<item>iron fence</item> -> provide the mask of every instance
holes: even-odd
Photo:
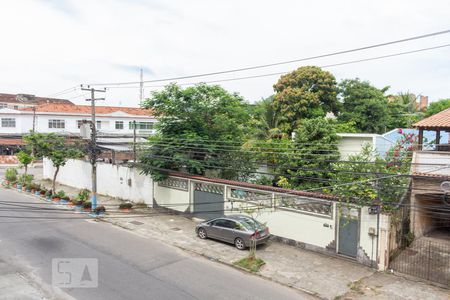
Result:
[[[390,263],[390,268],[398,272],[427,280],[449,286],[450,288],[450,242],[444,240],[441,242],[424,237],[416,240],[402,250]]]

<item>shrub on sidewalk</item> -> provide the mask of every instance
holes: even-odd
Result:
[[[122,203],[119,205],[119,209],[131,209],[133,207],[132,203],[128,202],[124,202],[126,203]]]
[[[240,260],[233,263],[233,264],[237,266],[245,269],[251,272],[258,272],[260,269],[265,263],[262,259],[251,256],[249,256]]]
[[[84,209],[91,209],[92,205],[93,204],[89,201],[85,201],[87,202],[83,202],[82,207]]]
[[[17,177],[18,173],[17,169],[13,168],[7,168],[5,172],[5,179],[11,183],[16,183],[17,181]]]
[[[64,191],[65,190],[59,190],[56,194],[57,197],[61,199],[65,199],[66,195]]]
[[[19,176],[18,177],[18,182],[24,186],[29,187],[32,182],[34,178],[34,176],[30,174],[23,174]]]
[[[89,199],[90,191],[87,189],[83,189],[79,191],[76,197],[77,199],[82,201],[83,202],[87,201]]]
[[[104,213],[106,212],[106,208],[103,206],[99,206],[94,210],[95,214],[99,215],[98,214]]]

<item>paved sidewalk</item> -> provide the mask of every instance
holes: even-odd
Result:
[[[275,242],[258,247],[257,256],[263,259],[266,263],[262,268],[258,275],[279,283],[307,292],[320,298],[331,299],[450,299],[449,290],[444,289],[423,283],[410,281],[398,276],[386,273],[378,272],[349,260],[332,257],[317,253],[296,248]],[[149,208],[134,209],[129,213],[120,212],[117,208],[122,201],[101,195],[98,200],[100,205],[105,205],[108,213],[102,220],[129,230],[142,236],[160,241],[206,257],[212,260],[230,265],[234,262],[246,256],[247,252],[238,250],[231,245],[211,240],[200,240],[195,233],[195,221],[179,215],[165,213]],[[58,187],[73,195],[78,191],[74,188],[61,185]],[[43,183],[49,185],[48,181]]]
[[[44,283],[37,277],[33,276],[32,272],[23,266],[19,266],[17,262],[9,261],[5,258],[5,259],[0,258],[0,300],[10,300],[14,299],[21,300],[32,300],[55,299],[65,299],[69,300],[74,299],[59,289],[54,288]]]

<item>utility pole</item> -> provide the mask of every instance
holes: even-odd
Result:
[[[32,130],[33,134],[35,132],[36,118],[36,108],[34,105],[32,108],[33,114],[33,119]]]
[[[144,85],[143,80],[143,70],[141,67],[140,72],[140,96],[139,98],[141,103],[143,100],[144,90],[143,83]]]
[[[133,160],[135,164],[136,162],[137,157],[136,150],[136,122],[134,119],[133,124]]]
[[[97,161],[97,157],[96,130],[95,106],[95,101],[100,100],[105,100],[105,98],[95,98],[95,92],[106,92],[106,89],[101,90],[97,90],[88,86],[85,89],[82,84],[81,89],[82,90],[91,92],[91,99],[86,99],[86,101],[91,101],[91,131],[90,152],[90,161],[92,168],[92,180],[91,211],[95,211],[97,204],[97,167],[96,163]]]
[[[377,219],[376,238],[376,255],[375,259],[376,263],[376,267],[378,270],[379,258],[379,245],[380,225],[380,218],[381,208],[380,189],[378,175],[376,175],[377,179],[375,183],[376,185],[376,191],[377,197],[375,201],[375,203],[377,211]]]

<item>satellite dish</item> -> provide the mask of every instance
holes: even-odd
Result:
[[[450,181],[443,181],[440,186],[441,190],[443,190],[445,192],[450,192]]]

